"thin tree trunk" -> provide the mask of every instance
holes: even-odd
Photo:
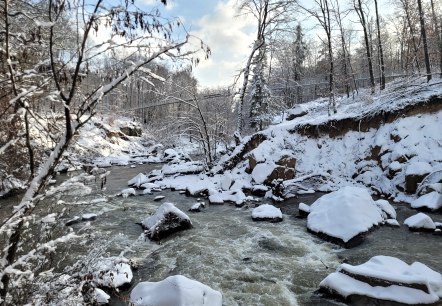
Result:
[[[375,92],[375,83],[373,69],[372,59],[371,55],[369,39],[367,31],[367,26],[365,18],[365,14],[362,8],[362,4],[361,0],[358,0],[358,3],[359,7],[355,7],[356,11],[357,11],[363,28],[365,45],[366,47],[366,51],[368,63],[368,65],[370,80],[371,93],[374,94]]]
[[[378,45],[380,61],[380,90],[386,89],[385,88],[385,69],[384,62],[383,49],[381,36],[380,27],[380,23],[378,9],[378,1],[374,0],[375,4],[376,18],[377,27],[378,39]]]
[[[438,20],[435,11],[434,4],[434,0],[431,0],[432,17],[434,26],[434,32],[437,38],[437,41],[439,50],[439,60],[440,74],[441,79],[442,77],[442,40],[441,35],[442,35],[441,31],[442,31],[440,22]]]
[[[428,82],[432,79],[430,63],[429,58],[427,40],[425,24],[424,18],[424,14],[422,8],[422,2],[421,0],[417,0],[419,13],[420,22],[421,30],[421,35],[423,40],[424,52],[424,56],[426,68],[427,82]]]

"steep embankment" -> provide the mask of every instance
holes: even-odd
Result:
[[[361,93],[357,98],[339,99],[338,113],[331,116],[327,115],[327,100],[323,99],[307,103],[288,112],[300,116],[292,120],[283,122],[264,131],[247,138],[232,154],[221,161],[217,172],[250,173],[251,185],[271,182],[261,178],[284,179],[282,186],[273,180],[273,191],[286,197],[309,188],[325,191],[334,190],[344,185],[363,185],[370,188],[374,193],[389,196],[397,200],[410,201],[417,195],[429,188],[441,192],[442,166],[442,87],[439,80],[430,84],[414,81],[413,83],[399,82],[391,84],[387,90],[372,98]],[[291,167],[281,162],[283,157],[291,159]],[[295,168],[295,175],[291,172],[288,168]]]

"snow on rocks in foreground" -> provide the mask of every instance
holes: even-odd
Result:
[[[117,288],[122,286],[126,284],[130,284],[132,280],[133,276],[129,260],[123,257],[111,257],[107,258],[99,258],[92,268],[93,272],[91,274],[94,282],[97,286],[102,287]]]
[[[420,197],[411,203],[411,207],[419,209],[422,208],[430,209],[430,210],[434,211],[438,210],[442,208],[442,194],[439,193],[435,191],[432,192],[424,195]]]
[[[408,218],[404,221],[404,223],[410,230],[415,231],[432,231],[436,229],[436,226],[432,219],[427,215],[423,213],[419,213],[417,214],[412,216]]]
[[[185,277],[181,275],[176,275],[174,276],[170,276],[162,281],[156,282],[141,282],[135,286],[130,295],[131,303],[136,306],[148,306],[152,305],[159,306],[169,306],[173,305],[186,306],[222,306],[222,297],[221,293],[197,281]]]
[[[310,207],[311,211],[308,216],[307,223],[308,230],[335,243],[342,244],[346,247],[352,247],[362,243],[362,234],[367,232],[373,227],[383,222],[383,218],[381,212],[366,189],[362,188],[346,186],[337,191],[324,195],[313,203]]]
[[[159,240],[169,235],[178,231],[192,228],[192,223],[190,219],[187,215],[177,208],[171,203],[164,203],[156,210],[155,214],[143,220],[142,225],[145,230],[146,228],[146,234],[150,239],[155,240]]]
[[[262,204],[252,210],[252,219],[255,221],[265,221],[276,222],[280,222],[283,220],[282,215],[282,213],[280,209],[272,205],[266,204]]]
[[[442,275],[432,270],[424,264],[417,262],[409,265],[401,260],[390,256],[375,256],[365,263],[360,265],[354,266],[347,264],[342,264],[336,271],[325,278],[320,284],[321,291],[334,295],[337,295],[350,302],[352,296],[366,296],[378,300],[386,300],[410,305],[423,304],[432,304],[438,302],[442,297]]]

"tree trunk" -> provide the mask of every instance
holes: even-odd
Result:
[[[380,90],[386,89],[385,88],[385,69],[384,62],[383,49],[381,36],[380,29],[380,23],[378,9],[378,1],[374,0],[375,4],[376,18],[377,27],[378,39],[378,46],[380,61]]]
[[[419,13],[420,22],[421,30],[421,35],[423,40],[424,52],[424,56],[426,68],[427,82],[428,82],[432,79],[430,63],[429,58],[427,40],[425,25],[424,16],[422,8],[422,2],[421,0],[417,0]]]
[[[358,0],[358,3],[359,7],[354,6],[356,7],[355,8],[358,13],[362,27],[363,27],[365,45],[366,47],[366,51],[368,63],[368,65],[370,80],[371,93],[374,94],[375,92],[375,83],[373,69],[372,59],[371,55],[369,39],[367,31],[367,26],[365,18],[365,14],[362,8],[362,4],[361,0]]]
[[[432,17],[434,26],[434,32],[437,38],[438,47],[439,55],[440,76],[442,79],[442,40],[441,35],[442,35],[441,31],[442,31],[440,22],[439,22],[435,12],[434,4],[434,0],[431,0]]]

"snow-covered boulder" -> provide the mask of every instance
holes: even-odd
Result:
[[[171,160],[178,156],[178,153],[173,149],[170,148],[165,150],[164,149],[163,158],[166,160]]]
[[[163,280],[158,282],[141,282],[135,286],[130,295],[130,301],[135,306],[218,306],[222,306],[222,297],[221,293],[197,281],[193,280],[181,275],[177,275],[173,276],[170,276]]]
[[[120,195],[125,198],[129,197],[130,196],[135,196],[136,194],[136,192],[134,188],[125,188],[127,189],[123,189],[119,195]]]
[[[286,167],[277,165],[272,163],[262,163],[256,165],[253,170],[251,174],[254,181],[258,184],[263,184],[270,185],[273,181],[278,179],[287,180],[293,179],[295,175],[295,172],[293,168]]]
[[[375,201],[375,203],[381,211],[384,218],[385,219],[396,219],[397,215],[395,210],[394,207],[387,201],[382,199],[380,200]]]
[[[262,197],[265,196],[265,195],[269,189],[267,186],[263,185],[254,185],[251,190],[251,191],[253,195]]]
[[[300,218],[301,217],[307,217],[309,214],[311,210],[310,206],[306,205],[308,204],[303,203],[299,203],[298,210]]]
[[[215,194],[211,194],[208,199],[209,199],[210,204],[223,204],[224,202],[223,198],[222,198],[221,194],[217,193]]]
[[[96,220],[97,216],[97,214],[93,213],[86,213],[81,216],[81,220],[84,221],[89,221]]]
[[[194,204],[190,207],[189,211],[194,212],[201,212],[202,209],[206,206],[204,202],[198,202]]]
[[[175,232],[183,230],[192,228],[192,224],[190,219],[187,215],[177,208],[171,203],[164,203],[156,210],[155,214],[143,220],[142,223],[143,228],[146,229],[146,234],[150,239],[155,240],[159,240]]]
[[[123,257],[110,257],[106,258],[99,258],[93,266],[91,275],[93,281],[97,286],[102,287],[117,288],[127,284],[131,283],[133,276],[132,271],[129,260]]]
[[[412,162],[407,166],[405,174],[405,191],[408,193],[415,193],[417,189],[417,185],[423,180],[425,176],[432,172],[432,168],[430,164],[425,162]]]
[[[188,161],[190,162],[186,162],[177,164],[170,164],[163,166],[162,171],[163,174],[167,176],[178,174],[184,175],[185,174],[196,174],[201,173],[204,169],[204,165],[200,162],[196,162]]]
[[[442,194],[439,193],[435,191],[432,192],[424,195],[420,197],[411,203],[411,207],[417,209],[421,208],[425,208],[434,211],[438,210],[442,208]]]
[[[148,177],[142,173],[140,173],[133,178],[128,181],[128,186],[139,188],[140,188],[141,185],[148,182]]]
[[[417,214],[412,216],[408,218],[404,221],[404,223],[410,230],[417,231],[434,231],[436,228],[436,226],[432,219],[427,215],[423,213],[419,213]]]
[[[401,260],[390,256],[375,256],[365,263],[355,266],[347,264],[343,264],[333,273],[327,276],[320,284],[320,290],[333,295],[337,295],[349,302],[351,302],[353,296],[365,296],[377,300],[391,301],[410,305],[431,304],[438,302],[442,297],[442,275],[419,262],[415,262],[409,265]]]
[[[110,299],[110,297],[107,293],[102,290],[98,288],[95,288],[94,291],[94,299],[95,303],[100,304],[98,305],[108,304]]]
[[[282,215],[282,213],[280,209],[272,205],[266,204],[262,204],[252,210],[252,219],[255,221],[265,221],[276,222],[280,222],[283,220]]]
[[[311,210],[307,220],[307,227],[309,231],[314,233],[325,239],[335,243],[342,244],[346,247],[352,247],[362,243],[363,234],[382,222],[383,218],[377,206],[366,189],[357,187],[346,186],[337,191],[327,194],[318,199],[310,206]]]
[[[164,199],[166,197],[163,195],[157,195],[159,196],[155,196],[153,200],[156,201],[160,201]]]

